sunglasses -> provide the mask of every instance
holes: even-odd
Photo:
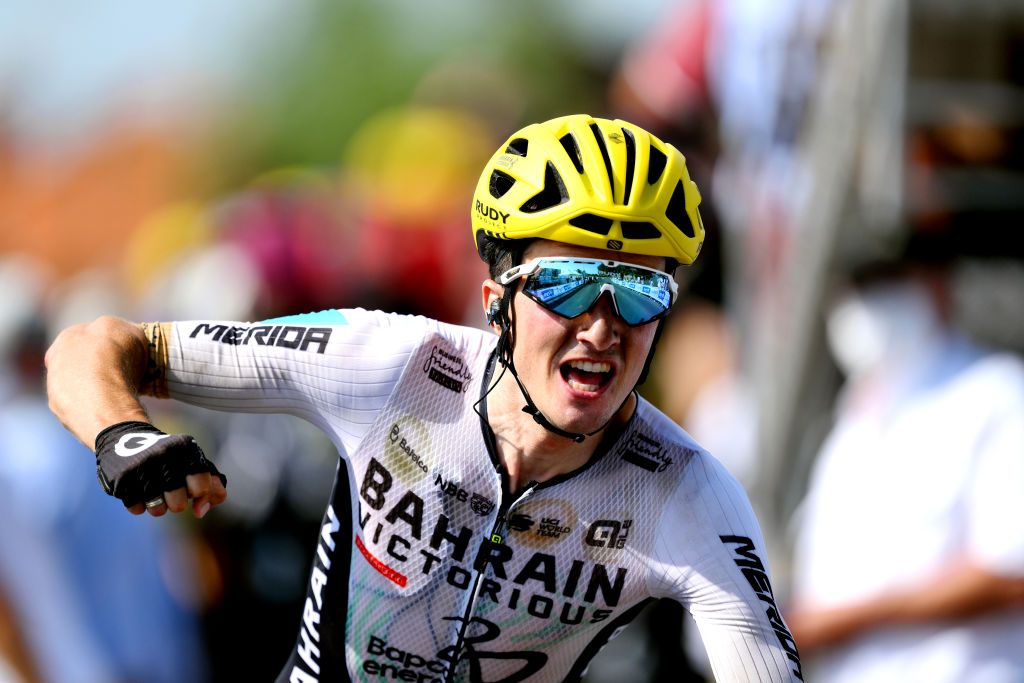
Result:
[[[603,293],[609,293],[617,315],[631,327],[648,323],[666,315],[677,297],[679,285],[665,272],[633,264],[609,260],[568,257],[540,257],[510,269],[497,279],[504,286],[524,277],[523,293],[547,309],[565,318],[574,318],[591,309]]]

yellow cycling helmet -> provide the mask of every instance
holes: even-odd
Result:
[[[541,238],[582,246],[670,258],[687,265],[695,261],[706,234],[698,211],[701,196],[679,151],[632,123],[574,114],[525,127],[512,135],[489,160],[478,182],[473,200],[472,227],[477,250],[486,261],[483,246],[489,239],[506,240]]]

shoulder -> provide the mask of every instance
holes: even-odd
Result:
[[[332,316],[344,320],[341,324],[353,330],[361,330],[371,333],[426,340],[442,341],[459,348],[470,348],[484,345],[495,338],[493,334],[485,330],[443,322],[422,316],[391,313],[377,310],[356,309],[342,309],[330,312]]]
[[[1018,356],[1005,352],[976,353],[962,364],[958,371],[951,373],[949,379],[929,393],[925,392],[920,398],[920,409],[925,417],[939,415],[955,421],[962,432],[967,432],[972,425],[974,430],[986,430],[995,422],[1020,419],[1024,412],[1024,363]]]
[[[649,452],[645,455],[659,460],[659,468],[674,474],[671,478],[676,486],[675,495],[691,501],[696,497],[708,495],[716,497],[739,497],[746,501],[746,493],[735,477],[709,452],[699,444],[681,427],[644,399],[638,403],[634,441],[646,446],[648,450],[665,454],[660,457]]]
[[[741,537],[760,538],[760,528],[746,491],[736,478],[714,456],[701,446],[684,430],[647,402],[642,400],[638,409],[636,434],[640,436],[642,447],[638,457],[661,461],[666,471],[667,499],[657,527],[666,547],[677,548],[686,547],[691,550],[715,548],[722,550],[723,537]],[[631,456],[627,453],[622,458],[628,460]]]
[[[957,383],[959,389],[972,395],[985,396],[987,403],[1007,402],[1019,407],[1024,403],[1024,361],[1016,355],[1005,352],[998,352],[982,356],[965,371]]]
[[[744,580],[739,569],[745,566],[755,567],[766,575],[764,542],[758,522],[745,490],[723,465],[681,428],[647,403],[642,403],[638,411],[639,433],[651,435],[662,447],[666,460],[673,459],[665,471],[671,486],[656,524],[649,583],[653,596],[674,598],[700,613],[707,600],[717,600],[728,586],[741,586]],[[743,595],[734,597],[737,604],[757,604],[757,595]]]

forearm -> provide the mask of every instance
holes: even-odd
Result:
[[[1024,605],[1024,577],[1001,576],[977,564],[965,561],[936,576],[930,581],[919,584],[891,597],[881,596],[877,612],[895,622],[913,622],[958,619],[963,619],[1014,606]]]
[[[1024,606],[1024,578],[998,575],[970,561],[963,561],[928,580],[851,604],[827,608],[799,607],[787,616],[799,646],[806,653],[845,641],[862,633],[889,626],[964,619],[1004,609]]]
[[[97,434],[108,425],[127,420],[148,421],[148,417],[138,398],[147,363],[147,341],[139,325],[121,319],[107,316],[90,323],[69,327],[58,336],[46,354],[47,388],[50,407],[60,420],[83,444],[92,449]]]

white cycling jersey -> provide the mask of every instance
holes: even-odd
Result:
[[[297,316],[255,324],[203,321],[144,325],[151,347],[147,392],[221,410],[290,413],[306,418],[330,435],[342,458],[321,531],[295,650],[277,681],[472,681],[477,683],[578,680],[599,648],[653,598],[676,599],[695,616],[718,681],[802,681],[797,649],[774,601],[759,528],[744,491],[720,464],[644,399],[624,429],[608,436],[586,466],[512,494],[489,432],[475,408],[492,375],[495,334],[424,319],[355,309]]]

